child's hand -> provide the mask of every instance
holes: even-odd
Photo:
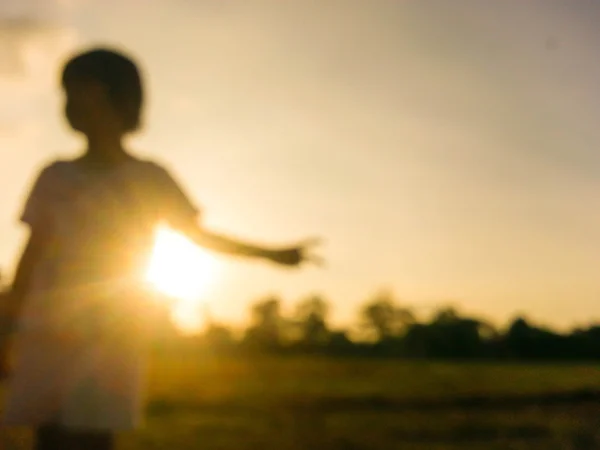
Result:
[[[270,251],[267,258],[276,263],[287,266],[298,266],[305,262],[311,262],[317,265],[323,265],[324,262],[322,258],[311,253],[314,247],[320,243],[320,239],[315,238],[304,241],[305,242],[297,246],[279,250]]]

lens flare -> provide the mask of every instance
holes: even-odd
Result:
[[[166,227],[162,226],[157,229],[155,243],[146,274],[146,280],[159,292],[166,295],[175,300],[171,312],[172,318],[177,327],[183,332],[194,332],[202,327],[202,299],[215,279],[218,265],[216,259],[211,255],[204,251],[183,235]]]

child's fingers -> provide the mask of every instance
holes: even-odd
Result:
[[[319,237],[313,237],[303,241],[301,245],[302,247],[307,248],[318,246],[323,244],[323,239]]]
[[[318,255],[310,254],[312,255],[306,255],[305,260],[314,264],[319,267],[324,267],[325,265],[325,259],[322,257]]]

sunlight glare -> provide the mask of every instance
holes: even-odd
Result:
[[[211,255],[201,249],[185,236],[161,225],[157,230],[155,243],[146,275],[147,281],[159,292],[170,297],[175,301],[171,311],[173,320],[179,329],[184,332],[192,332],[197,330],[202,326],[201,307],[201,300],[214,280],[216,275],[217,262]]]
[[[184,334],[192,334],[201,329],[204,324],[204,319],[200,310],[200,302],[191,302],[181,301],[173,308],[172,317],[180,332]]]

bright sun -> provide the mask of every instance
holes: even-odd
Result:
[[[179,329],[185,332],[195,332],[202,326],[202,297],[216,277],[217,262],[211,255],[204,251],[183,235],[161,225],[157,230],[155,243],[150,262],[146,275],[146,280],[157,290],[175,300],[172,311],[172,318]]]

